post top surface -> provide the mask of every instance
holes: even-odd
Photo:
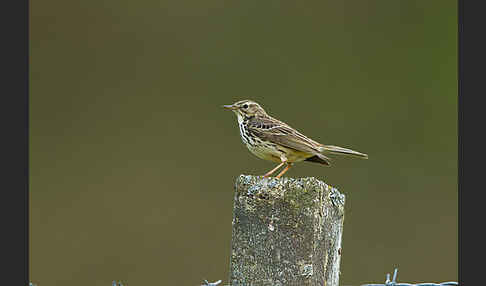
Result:
[[[277,179],[278,178],[264,178],[263,176],[243,175],[243,174],[237,177],[235,185],[237,193],[244,195],[257,196],[268,196],[272,197],[293,196],[299,197],[310,192],[317,191],[321,191],[328,194],[334,205],[338,205],[343,206],[345,202],[345,194],[340,193],[338,189],[329,185],[324,182],[313,177],[295,178],[290,178],[286,177]]]

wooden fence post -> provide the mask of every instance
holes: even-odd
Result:
[[[230,267],[230,286],[285,286],[289,285],[304,286],[338,286],[344,213],[345,196],[336,189],[312,177],[299,179],[285,178],[280,179],[241,175],[236,179],[235,190]]]

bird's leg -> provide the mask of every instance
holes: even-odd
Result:
[[[268,177],[276,171],[284,164],[286,163],[284,162],[283,162],[278,165],[278,166],[266,173],[263,177]]]
[[[288,170],[291,166],[292,163],[287,163],[287,165],[276,177],[276,178],[280,178],[284,173],[288,171]]]

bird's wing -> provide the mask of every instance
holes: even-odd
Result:
[[[289,126],[285,123],[272,118],[262,117],[258,118],[255,118],[249,121],[248,126],[249,132],[264,140],[303,152],[314,154],[319,152],[319,148],[323,145],[305,136]]]

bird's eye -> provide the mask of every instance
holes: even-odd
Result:
[[[243,107],[244,109],[248,108],[248,104],[244,104]]]

